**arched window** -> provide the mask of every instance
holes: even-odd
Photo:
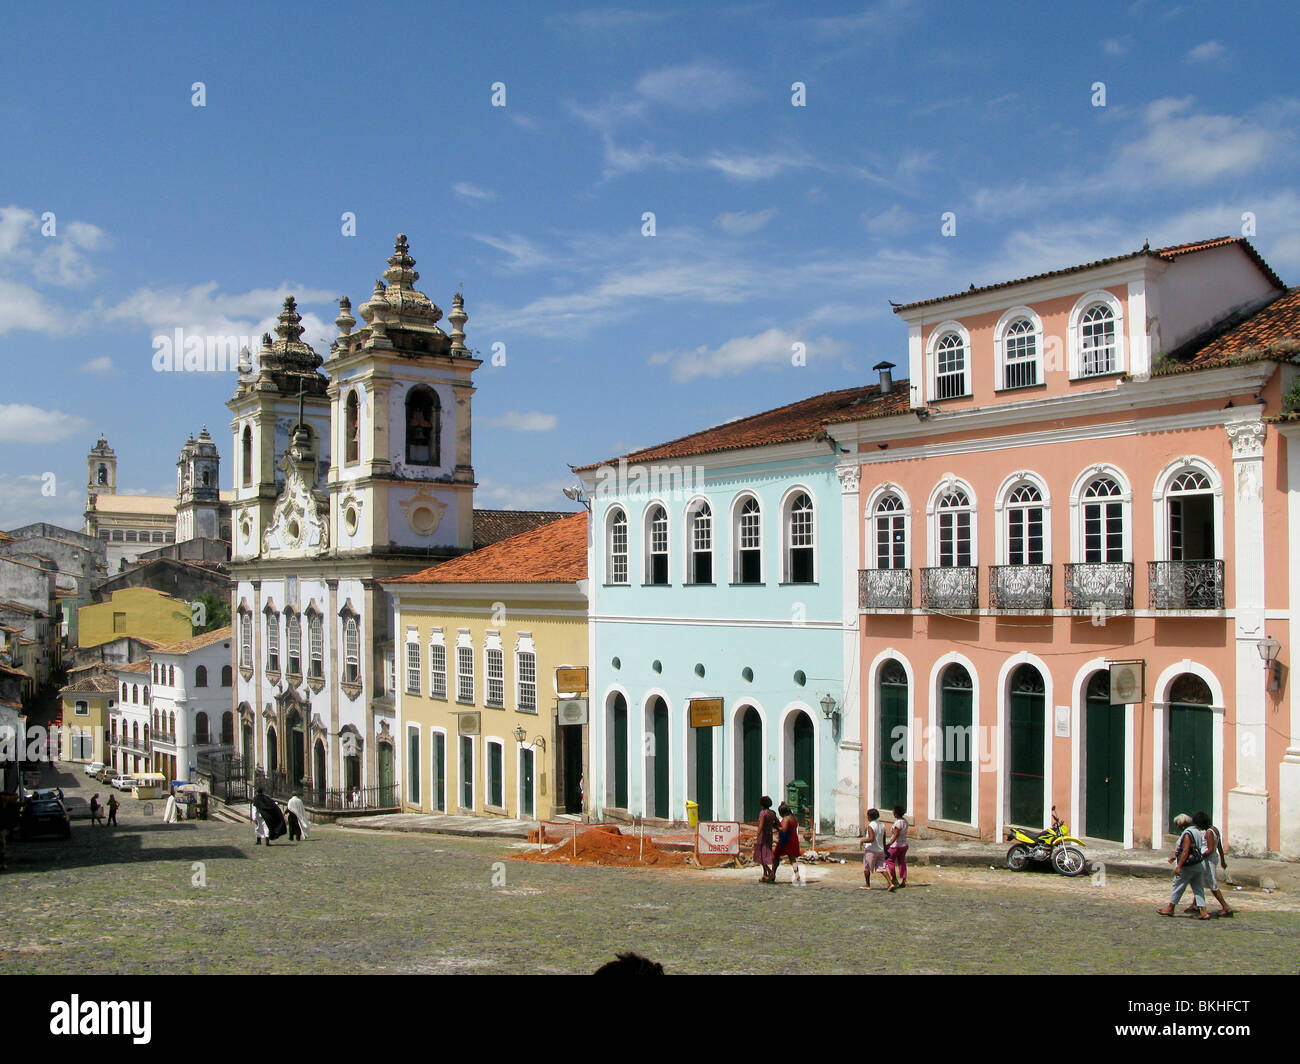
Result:
[[[206,469],[202,471],[201,480],[203,487],[211,487],[211,471]]]
[[[147,685],[143,689],[143,703],[148,705],[149,701],[149,689]]]
[[[1121,488],[1111,477],[1101,476],[1090,482],[1083,493],[1082,561],[1086,563],[1123,562],[1124,512]]]
[[[174,666],[170,665],[166,667],[168,676],[167,682],[169,686],[175,686],[175,675]]]
[[[267,653],[266,670],[272,672],[280,672],[280,619],[278,613],[268,610],[266,614],[267,636]]]
[[[1041,490],[1035,485],[1025,482],[1013,489],[1007,498],[1006,516],[1007,556],[1006,564],[1014,566],[1039,565],[1044,564],[1044,508]]]
[[[208,686],[207,670],[205,666],[200,665],[195,668],[195,678],[194,685],[196,688]]]
[[[647,548],[645,583],[651,585],[667,585],[669,581],[669,525],[667,513],[663,506],[656,504],[648,511],[646,523],[648,534],[646,538]]]
[[[611,584],[627,584],[629,579],[628,568],[628,533],[626,513],[620,508],[615,508],[608,521],[606,581]]]
[[[961,487],[954,487],[947,491],[938,502],[936,518],[937,538],[937,551],[936,562],[938,567],[968,567],[972,565],[973,508],[967,493]]]
[[[738,509],[733,537],[735,548],[734,579],[737,584],[760,584],[762,580],[762,532],[761,507],[756,497],[747,495]]]
[[[139,685],[135,685],[133,684],[131,690],[132,696],[131,700],[133,704],[139,704]]]
[[[233,747],[234,733],[234,719],[232,711],[226,711],[222,714],[221,733],[220,741],[223,746]]]
[[[1165,493],[1168,503],[1168,558],[1175,561],[1215,559],[1216,555],[1214,489],[1205,474],[1198,470],[1188,469],[1176,476]]]
[[[309,678],[323,679],[323,625],[321,615],[311,611],[308,615],[309,639]]]
[[[800,491],[793,495],[788,502],[785,523],[786,583],[813,583],[815,578],[815,519],[812,501],[807,493]]]
[[[414,387],[408,393],[406,399],[406,460],[408,464],[421,465],[439,465],[440,407],[437,395],[426,387]]]
[[[289,675],[302,676],[301,655],[301,623],[297,614],[286,610],[285,617],[287,652],[287,670]]]
[[[123,682],[121,686],[121,701],[125,703],[130,699],[128,695],[129,689],[127,684]]]
[[[106,465],[100,464],[97,470],[97,483],[100,485],[107,485],[108,481],[108,473]]]
[[[701,501],[689,510],[688,517],[689,548],[687,582],[694,584],[711,584],[713,580],[713,524],[711,508],[706,501]]]
[[[359,398],[356,390],[349,390],[345,404],[345,464],[356,464],[359,460],[360,431],[359,426]]]
[[[1006,389],[1028,387],[1039,383],[1038,368],[1038,347],[1035,327],[1029,319],[1022,317],[1011,323],[1003,335],[1003,363],[1004,375],[1002,386]]]
[[[878,683],[879,729],[878,733],[879,773],[878,782],[879,804],[882,809],[907,804],[908,784],[907,751],[909,747],[908,682],[906,671],[898,660],[890,659],[880,667]]]
[[[241,668],[252,668],[252,640],[251,617],[246,610],[241,609],[239,613],[240,639],[240,651],[239,664]]]
[[[211,742],[209,731],[209,723],[208,716],[206,712],[201,711],[196,714],[195,721],[195,733],[194,740],[197,745],[205,745]]]
[[[344,676],[345,681],[356,683],[361,679],[359,670],[360,656],[359,628],[357,618],[353,617],[347,617],[344,622],[344,655],[345,659]]]
[[[882,496],[876,504],[873,517],[875,550],[875,569],[907,569],[907,534],[905,505],[897,494],[890,492]]]
[[[232,667],[228,664],[222,666],[221,673],[221,687],[231,687],[233,682]]]
[[[242,435],[242,485],[246,487],[251,486],[253,482],[253,445],[251,425],[245,424]]]
[[[1081,376],[1088,376],[1112,373],[1118,369],[1117,360],[1115,317],[1110,307],[1105,304],[1099,303],[1091,306],[1082,315],[1080,327]]]
[[[935,399],[940,400],[966,395],[969,391],[967,379],[967,359],[965,343],[961,335],[955,332],[948,332],[939,339],[935,348],[935,380],[936,386]]]

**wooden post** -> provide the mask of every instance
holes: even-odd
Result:
[[[575,860],[577,856],[576,845],[577,827],[576,822],[573,826],[572,839],[573,856]]]

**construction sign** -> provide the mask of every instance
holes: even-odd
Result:
[[[700,822],[698,826],[697,839],[697,854],[739,854],[741,824],[737,822]]]

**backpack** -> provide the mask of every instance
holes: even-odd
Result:
[[[1201,863],[1204,858],[1204,854],[1198,838],[1198,834],[1192,827],[1184,830],[1183,834],[1189,837],[1189,849],[1188,854],[1184,862],[1185,865],[1192,865]],[[1181,850],[1181,837],[1180,835],[1179,846]]]

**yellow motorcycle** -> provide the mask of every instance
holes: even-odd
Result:
[[[1050,862],[1055,870],[1061,874],[1070,877],[1082,875],[1087,870],[1087,861],[1082,849],[1084,845],[1082,841],[1068,833],[1068,826],[1057,815],[1054,805],[1052,811],[1052,827],[1036,834],[1011,826],[1007,827],[1007,840],[1014,843],[1008,851],[1006,859],[1007,867],[1014,871],[1022,871],[1032,862]]]

